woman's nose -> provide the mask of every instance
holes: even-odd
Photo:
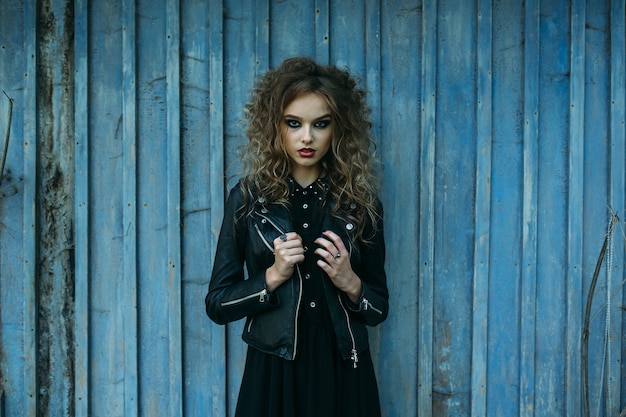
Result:
[[[305,127],[303,130],[303,135],[302,133],[301,141],[304,143],[309,143],[313,141],[313,138],[311,130],[309,127]]]

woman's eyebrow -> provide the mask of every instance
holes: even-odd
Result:
[[[288,118],[300,120],[303,119],[299,116],[290,114],[285,114],[284,117],[286,119]],[[331,118],[331,114],[329,113],[322,116],[316,118],[313,120],[319,120],[329,118]]]

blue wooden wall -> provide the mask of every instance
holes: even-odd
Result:
[[[240,165],[236,149],[245,142],[241,113],[257,76],[292,55],[305,55],[350,69],[368,90],[379,154],[384,164],[382,198],[385,205],[391,311],[388,320],[370,333],[384,416],[584,416],[582,333],[588,293],[612,212],[619,216],[592,303],[589,342],[589,396],[592,415],[617,416],[626,405],[626,324],[623,309],[626,165],[625,0],[106,0],[1,0],[0,5],[0,90],[0,141],[11,124],[5,170],[0,187],[0,416],[232,416],[245,356],[240,323],[217,327],[204,314],[204,302],[226,191],[235,183]],[[11,119],[8,96],[15,100]]]

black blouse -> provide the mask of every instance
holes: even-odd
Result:
[[[330,322],[330,317],[325,298],[321,279],[326,279],[321,269],[316,263],[320,257],[314,253],[318,246],[314,241],[323,234],[321,228],[323,219],[327,188],[323,179],[319,179],[307,187],[303,187],[290,177],[290,199],[293,230],[301,236],[305,250],[305,260],[300,266],[303,279],[303,292],[301,308],[300,324],[309,323]]]

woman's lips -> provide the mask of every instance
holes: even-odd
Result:
[[[310,158],[314,156],[316,151],[314,149],[308,148],[305,148],[298,150],[298,153],[301,157],[306,158]]]

